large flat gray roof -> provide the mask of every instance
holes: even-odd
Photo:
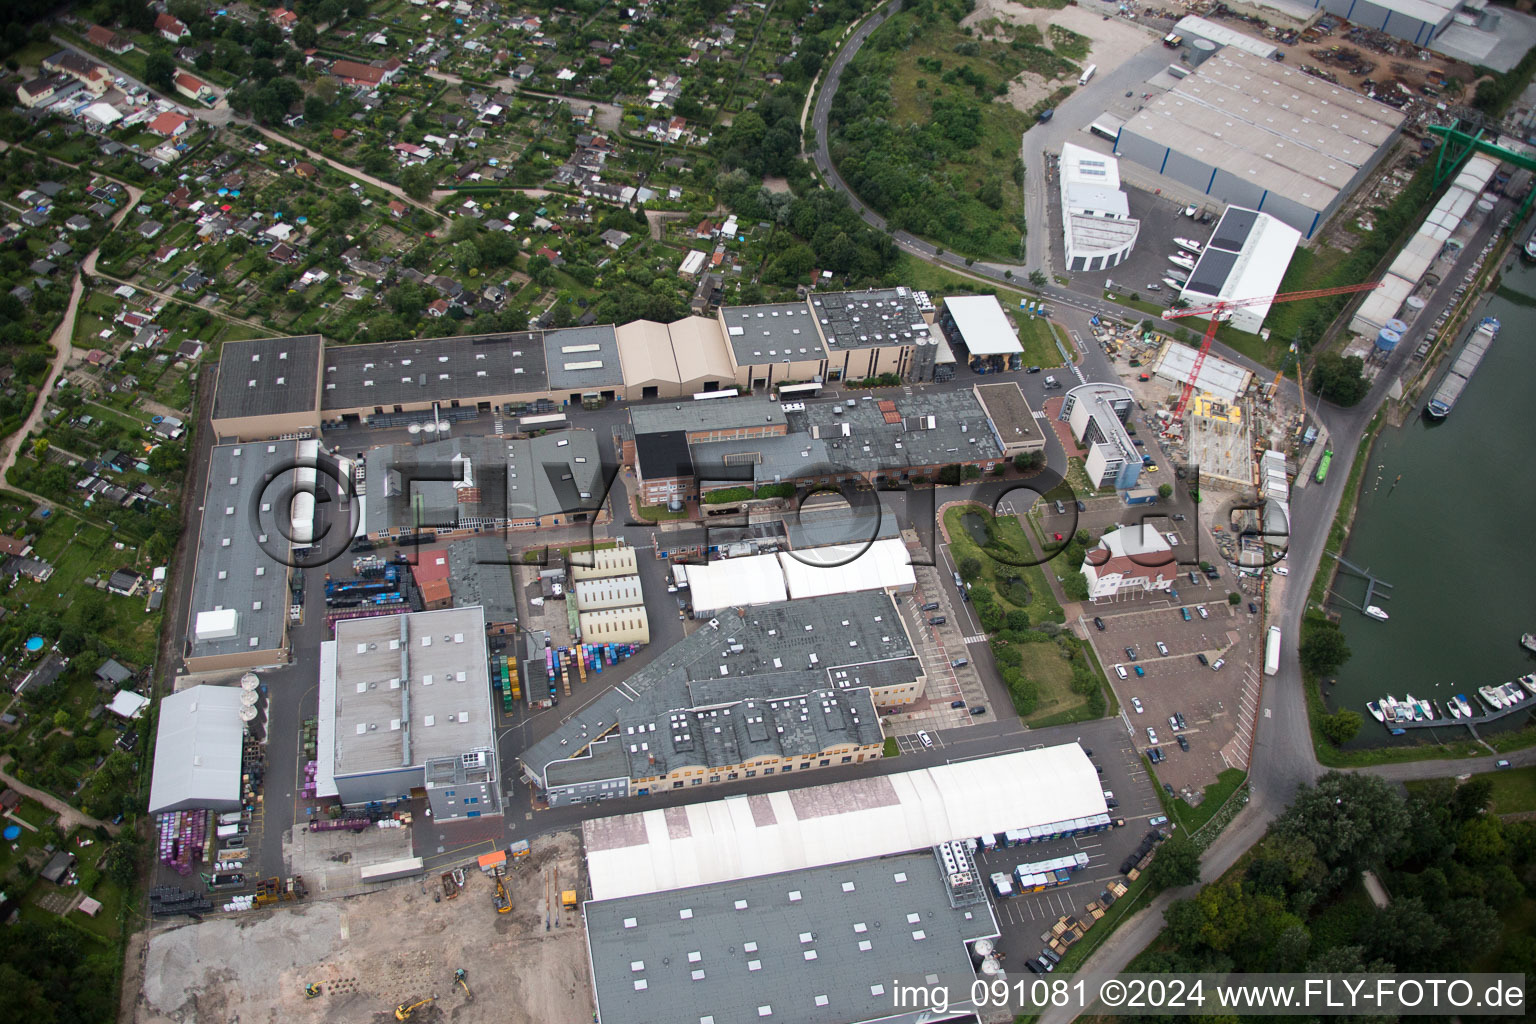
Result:
[[[796,751],[822,749],[808,744],[825,741],[826,714],[807,715],[802,724],[799,699],[820,689],[851,701],[834,724],[847,735],[879,735],[879,725],[866,687],[917,678],[922,671],[891,598],[882,592],[863,592],[771,604],[716,615],[717,626],[706,626],[661,652],[625,682],[573,714],[559,729],[520,755],[531,771],[542,773],[555,762],[570,758],[616,726],[666,721],[671,712],[751,699],[769,706],[793,697],[795,708],[766,706],[763,713],[786,725],[785,741]],[[698,763],[701,751],[713,763],[732,763],[720,759],[780,736],[774,731],[760,738],[746,735],[741,713],[694,728],[685,743],[658,724],[644,756],[633,757],[634,778],[663,774],[679,763]],[[566,763],[549,776],[574,781],[573,772],[584,778],[589,767]],[[813,732],[799,736],[801,724]]]
[[[1000,934],[988,903],[952,908],[935,856],[920,852],[584,904],[599,1014],[605,1019],[634,1024],[727,1024],[763,1020],[813,1024],[852,1024],[898,1017],[892,986],[896,983],[921,985],[930,975],[942,978],[957,992],[975,979],[967,942]]]
[[[212,419],[224,419],[315,411],[315,397],[322,345],[320,335],[309,335],[225,342],[221,350]]]
[[[615,331],[611,324],[546,331],[542,334],[551,391],[567,391],[617,388],[623,386],[624,381]]]
[[[940,465],[1002,457],[1002,452],[987,426],[985,411],[971,391],[947,391],[856,401],[853,406],[837,401],[806,402],[803,409],[788,413],[788,436],[700,443],[691,448],[697,477],[707,479],[707,467],[738,463],[747,453],[761,456],[754,466],[758,482],[772,482],[775,476],[788,480],[826,472],[810,472],[811,468],[828,466],[862,472],[880,471],[897,472],[908,467]]]
[[[473,335],[447,338],[410,340],[360,345],[331,345],[325,350],[322,410],[382,407],[388,412],[394,404],[417,405],[433,401],[472,400],[502,395],[546,392],[549,382],[542,334],[525,332],[513,334]]]
[[[498,533],[493,536],[481,536],[448,545],[450,572],[449,582],[455,607],[481,606],[487,623],[503,623],[516,621],[518,617],[516,594],[507,547]]]
[[[630,408],[630,416],[635,434],[680,430],[692,432],[739,428],[758,425],[785,425],[787,419],[781,403],[765,398],[743,397],[739,398],[641,405]]]
[[[517,522],[585,509],[592,511],[603,498],[598,444],[591,430],[569,430],[527,439],[509,439],[487,436],[456,437],[420,445],[392,445],[371,449],[365,456],[369,483],[365,526],[367,533],[417,526],[427,529]],[[457,482],[421,479],[413,474],[450,470]]]
[[[336,626],[334,775],[342,777],[423,765],[429,760],[494,746],[484,620],[479,606],[339,621]]]
[[[727,339],[740,366],[773,362],[819,360],[826,358],[826,352],[810,307],[805,301],[735,307],[721,307],[720,314],[725,324]]]
[[[813,313],[822,330],[829,351],[914,344],[920,339],[927,341],[928,333],[922,310],[913,292],[904,287],[854,292],[817,292],[810,297]]]
[[[188,628],[191,659],[278,649],[288,620],[289,595],[286,556],[291,547],[284,537],[291,535],[291,509],[283,506],[283,495],[290,494],[295,480],[292,469],[299,443],[291,440],[214,446],[210,449],[207,483],[199,532]],[[237,613],[236,635],[217,639],[196,639],[198,613],[230,608]],[[268,476],[286,467],[290,468],[269,486]],[[251,520],[254,507],[258,521]]]
[[[1012,381],[997,383],[976,385],[975,389],[989,419],[1004,443],[1025,443],[1043,439],[1042,431],[1019,385]]]

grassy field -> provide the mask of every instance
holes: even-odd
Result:
[[[1027,720],[1031,727],[1040,727],[1042,723],[1055,724],[1052,720],[1070,713],[1085,703],[1084,697],[1071,691],[1070,686],[1072,681],[1071,662],[1067,652],[1054,643],[1033,643],[1018,645],[1023,661],[1021,668],[1024,675],[1039,686],[1038,711]],[[1074,720],[1069,717],[1062,721]]]
[[[1487,778],[1492,783],[1492,811],[1499,814],[1513,814],[1536,811],[1536,765],[1478,774],[1474,778]],[[1410,782],[1405,785],[1410,790],[1421,789],[1428,783],[1420,782]]]
[[[1014,310],[1013,314],[1024,350],[1023,359],[1025,366],[1058,367],[1063,365],[1060,351],[1057,346],[1058,328],[1054,327],[1048,320]],[[1071,352],[1071,342],[1062,338],[1062,346]]]

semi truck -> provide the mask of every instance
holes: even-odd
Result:
[[[1268,631],[1265,660],[1265,673],[1271,677],[1278,673],[1280,665],[1280,656],[1282,637],[1281,630],[1277,627],[1271,626]]]

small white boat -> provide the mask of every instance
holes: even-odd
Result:
[[[1168,261],[1172,264],[1187,270],[1193,270],[1195,263],[1193,259],[1185,256],[1177,255],[1168,257]]]
[[[1536,696],[1536,673],[1530,673],[1520,677],[1519,681],[1521,684],[1531,696]]]
[[[1533,653],[1536,653],[1536,634],[1530,633],[1522,634],[1521,641],[1522,646]]]
[[[1420,699],[1419,706],[1423,714],[1425,720],[1434,720],[1437,716],[1431,701],[1427,699]]]
[[[1379,722],[1385,722],[1385,716],[1378,702],[1372,701],[1367,703],[1366,706],[1370,714]]]
[[[1501,687],[1499,692],[1504,696],[1508,705],[1513,706],[1524,702],[1528,697],[1518,684],[1511,682],[1505,684]]]
[[[1411,694],[1406,694],[1404,703],[1410,720],[1421,720],[1423,717],[1423,712],[1418,699]]]
[[[1381,608],[1373,604],[1365,607],[1364,612],[1368,616],[1379,621],[1387,621],[1389,618],[1389,614]]]
[[[1464,694],[1458,694],[1455,698],[1455,703],[1459,706],[1462,716],[1469,718],[1473,717],[1473,710],[1469,702]]]
[[[1200,253],[1203,247],[1201,243],[1192,239],[1175,237],[1173,240],[1175,244],[1192,253]]]
[[[1452,718],[1458,719],[1462,717],[1462,711],[1456,698],[1448,698],[1445,703],[1446,708]]]
[[[1502,697],[1495,688],[1488,686],[1483,686],[1478,688],[1476,692],[1492,710],[1498,711],[1504,709],[1505,703]]]

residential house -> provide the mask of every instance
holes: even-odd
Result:
[[[68,661],[54,652],[50,652],[45,659],[25,675],[15,688],[17,695],[24,695],[30,692],[34,693],[46,688],[58,679],[68,665]]]
[[[177,92],[195,101],[207,103],[213,101],[216,95],[211,86],[191,74],[182,72],[175,75],[174,82]]]
[[[630,233],[614,229],[608,229],[601,233],[600,238],[612,250],[617,251],[632,238]]]
[[[191,119],[181,114],[169,111],[159,115],[148,123],[146,127],[149,131],[167,138],[178,138],[187,132]]]
[[[101,685],[106,688],[119,687],[133,680],[134,672],[114,659],[109,658],[97,669],[95,674]]]
[[[122,54],[130,51],[135,47],[131,41],[102,26],[92,25],[86,30],[85,37],[90,44],[114,54]]]
[[[51,858],[39,872],[39,876],[50,883],[57,885],[62,885],[68,877],[76,862],[75,854],[62,850],[54,853]]]
[[[60,86],[73,81],[62,75],[44,75],[25,82],[17,88],[17,98],[26,108],[33,108],[52,100]]]
[[[113,77],[108,69],[75,51],[65,50],[43,60],[41,65],[44,70],[55,72],[66,75],[78,82],[89,92],[95,95],[102,95],[113,85]]]
[[[391,200],[388,204],[388,209],[391,217],[397,220],[403,217],[407,209],[405,205],[397,200]]]
[[[446,299],[440,298],[427,305],[426,310],[427,314],[433,317],[441,317],[446,315],[450,309],[450,305]]]
[[[299,16],[292,11],[280,7],[273,10],[270,14],[270,20],[286,33],[291,32],[299,21]]]
[[[163,231],[164,227],[162,223],[155,220],[146,220],[139,225],[138,231],[142,238],[146,240],[150,240],[154,238]]]
[[[295,162],[294,169],[294,173],[300,178],[306,180],[312,180],[317,179],[319,172],[313,164],[303,161]]]
[[[119,568],[110,574],[108,581],[108,592],[122,596],[131,596],[138,590],[143,580],[142,574],[130,569],[123,569]]]
[[[74,215],[65,221],[65,226],[70,230],[76,232],[87,230],[91,227],[91,221],[85,217],[78,215]]]
[[[173,43],[179,42],[189,37],[190,33],[186,25],[178,19],[167,13],[159,13],[156,18],[154,28],[166,40]]]
[[[564,266],[565,262],[558,252],[546,246],[536,249],[536,254],[545,257],[553,267],[558,267]]]
[[[268,258],[281,263],[292,265],[299,261],[299,253],[286,242],[279,242],[268,251]]]

